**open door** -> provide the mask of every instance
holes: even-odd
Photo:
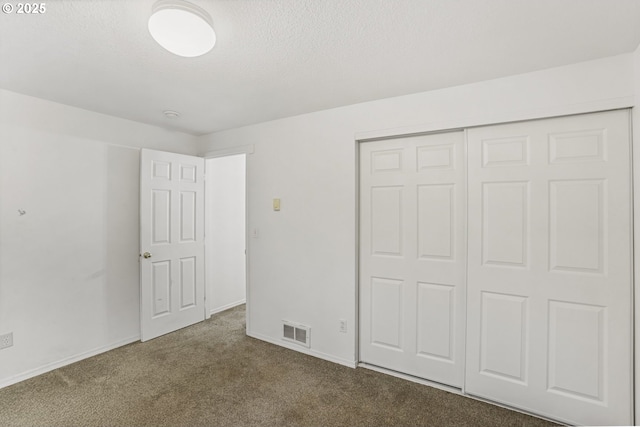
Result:
[[[204,159],[186,155],[143,149],[141,153],[140,233],[141,265],[141,340],[145,341],[204,320],[205,316],[204,245]]]

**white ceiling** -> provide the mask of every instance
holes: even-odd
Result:
[[[212,51],[199,58],[181,58],[164,51],[148,34],[147,22],[154,0],[48,0],[43,15],[0,14],[0,88],[104,113],[198,135],[322,109],[468,83],[630,52],[640,44],[640,0],[191,0],[212,14],[218,42]],[[162,110],[177,110],[183,115],[174,121],[163,116]]]

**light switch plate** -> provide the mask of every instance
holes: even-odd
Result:
[[[274,198],[273,201],[273,210],[276,211],[280,211],[280,199],[278,198]]]

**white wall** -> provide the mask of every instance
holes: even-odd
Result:
[[[633,142],[634,174],[634,237],[634,242],[640,242],[640,45],[634,53],[634,63],[633,76],[635,88],[635,105],[632,116],[633,120],[632,126]],[[636,354],[635,384],[640,387],[640,315],[636,314],[635,319],[635,336]],[[636,245],[634,249],[634,255],[635,277],[640,277],[640,246]],[[640,388],[636,391],[636,425],[640,424]],[[635,301],[636,313],[640,307],[640,285],[636,281],[635,292]]]
[[[281,344],[281,320],[285,319],[312,326],[310,354],[353,366],[357,360],[356,325],[357,309],[357,231],[356,226],[357,146],[355,139],[544,117],[631,106],[634,102],[634,86],[633,55],[622,55],[605,59],[462,86],[328,110],[217,133],[200,138],[202,153],[216,149],[255,144],[255,153],[247,156],[249,229],[258,228],[259,238],[249,238],[249,256],[248,333],[255,337]],[[282,198],[282,212],[272,212],[271,198]],[[349,329],[347,334],[339,333],[339,319],[347,319]]]
[[[246,298],[246,278],[245,255],[246,238],[245,225],[245,154],[206,159],[206,228],[206,261],[207,307],[210,315],[244,303]]]
[[[186,153],[194,153],[194,138],[188,135],[168,132],[162,129],[0,90],[0,334],[14,332],[14,346],[0,351],[0,387],[139,338],[139,281],[138,258],[139,236],[139,146]]]

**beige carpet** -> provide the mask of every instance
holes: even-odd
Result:
[[[199,324],[145,343],[135,343],[82,361],[0,390],[0,426],[343,426],[552,426],[546,421],[477,401],[361,368],[353,369],[321,360],[247,337],[244,333],[244,306],[240,306]]]

